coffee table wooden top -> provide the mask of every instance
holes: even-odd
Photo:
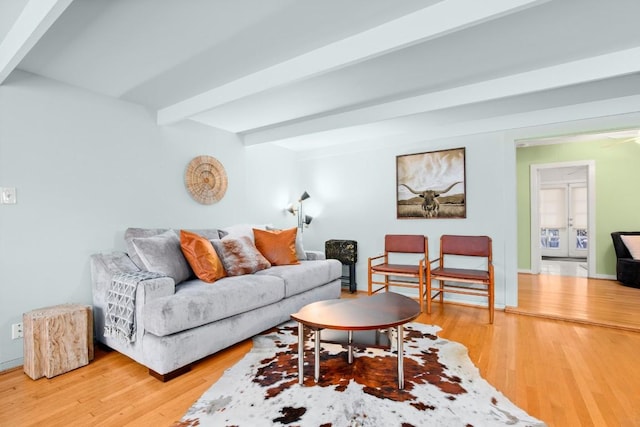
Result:
[[[392,292],[387,292],[365,297],[329,300],[312,303],[303,307],[299,312],[292,314],[291,318],[311,328],[318,329],[357,330],[366,330],[392,327],[412,321],[420,315],[420,305],[411,298]]]

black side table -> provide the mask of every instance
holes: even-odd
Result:
[[[354,293],[357,287],[356,280],[356,274],[355,265],[357,261],[357,242],[353,240],[341,240],[333,239],[325,242],[325,255],[327,259],[338,259],[343,265],[347,265],[349,268],[349,276],[342,276],[343,284],[345,279],[346,279],[349,286],[349,292]]]

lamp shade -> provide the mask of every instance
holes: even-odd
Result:
[[[310,196],[305,190],[304,192],[300,197],[299,202],[306,200],[306,199],[310,198]]]
[[[305,215],[304,219],[304,223],[308,226],[312,222],[313,218],[313,217],[309,215]]]

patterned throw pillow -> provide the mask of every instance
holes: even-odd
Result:
[[[236,238],[227,236],[221,239],[215,239],[211,241],[221,261],[228,276],[236,276],[255,273],[257,271],[272,267],[269,262],[257,249],[250,238],[247,236],[241,236]]]
[[[257,229],[253,229],[256,247],[272,265],[284,265],[299,264],[296,254],[296,242],[297,228],[292,228],[286,230],[268,231]]]
[[[208,283],[212,283],[226,275],[223,265],[216,252],[211,242],[204,237],[181,229],[180,234],[181,249],[189,264],[198,278]]]

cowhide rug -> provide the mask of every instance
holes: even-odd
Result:
[[[377,426],[545,426],[542,422],[530,416],[512,403],[483,379],[468,357],[467,350],[463,345],[437,337],[439,327],[415,323],[405,324],[405,386],[403,391],[397,388],[397,356],[388,349],[372,348],[355,348],[354,364],[348,365],[346,348],[338,344],[322,343],[320,381],[315,385],[313,378],[313,345],[311,336],[307,337],[305,348],[305,381],[303,386],[298,384],[297,324],[291,322],[254,338],[253,349],[206,392],[174,426]]]

